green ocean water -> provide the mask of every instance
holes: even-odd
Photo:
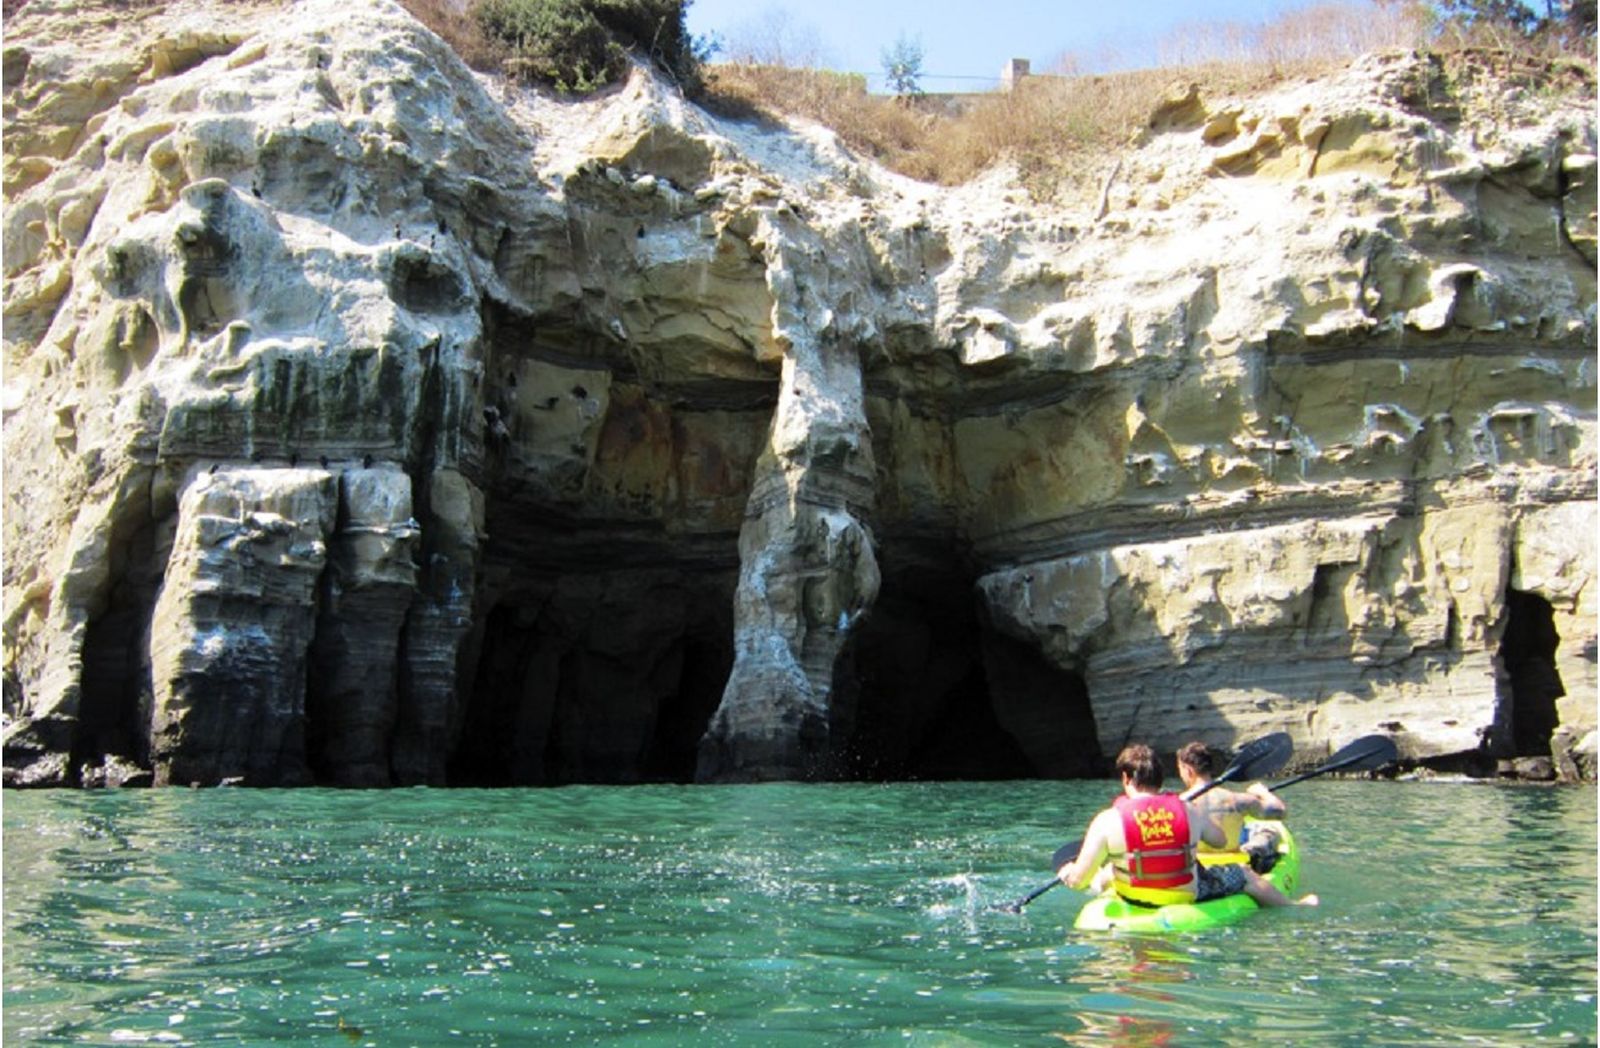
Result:
[[[1256,913],[1239,925],[1189,937],[1145,939],[1074,933],[1069,926],[1084,897],[1060,887],[1015,916],[989,909],[1049,880],[1048,857],[1111,795],[1110,783],[1054,782],[600,788],[525,790],[7,792],[4,796],[4,1044],[505,1045],[569,1043],[779,1045],[1595,1044],[1596,1036],[1596,796],[1594,788],[1314,781],[1285,792],[1305,854],[1303,886],[1322,895],[1321,909]]]

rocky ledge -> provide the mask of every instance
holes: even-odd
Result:
[[[1178,85],[1085,203],[1033,203],[1005,165],[957,189],[917,184],[852,156],[821,128],[713,118],[641,70],[603,97],[564,101],[477,75],[398,6],[377,0],[119,5],[34,0],[7,21],[4,60],[4,747],[6,783],[470,784],[1099,774],[1123,740],[1230,742],[1285,729],[1303,766],[1362,733],[1392,733],[1408,763],[1490,774],[1533,756],[1566,779],[1595,776],[1595,116],[1592,72],[1391,53],[1237,100]]]

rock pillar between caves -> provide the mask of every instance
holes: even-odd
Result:
[[[770,251],[767,280],[774,297],[774,330],[786,344],[778,401],[765,450],[760,459],[739,541],[740,569],[734,608],[735,658],[722,699],[700,743],[696,775],[701,782],[809,778],[829,775],[833,751],[830,708],[842,656],[853,629],[877,599],[880,578],[869,519],[873,504],[873,457],[862,392],[861,362],[855,347],[825,326],[832,313],[795,278],[784,248]],[[778,242],[786,231],[766,230],[767,242]],[[822,330],[814,330],[806,319],[824,317]]]

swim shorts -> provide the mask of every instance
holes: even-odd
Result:
[[[1196,902],[1201,902],[1246,891],[1247,880],[1243,864],[1228,863],[1214,866],[1201,865],[1198,870]]]

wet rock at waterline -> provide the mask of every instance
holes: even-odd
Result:
[[[1594,83],[1572,67],[1546,70],[1535,92],[1509,76],[1447,82],[1428,56],[1386,53],[1242,100],[1178,91],[1084,201],[1032,202],[1004,164],[956,189],[911,182],[852,155],[824,130],[709,117],[641,69],[618,91],[565,101],[470,73],[442,43],[391,3],[169,4],[94,19],[66,0],[35,0],[7,21],[5,96],[4,693],[6,783],[470,784],[1098,774],[1123,739],[1232,741],[1286,729],[1305,765],[1360,734],[1390,732],[1412,763],[1592,778],[1596,772]]]

